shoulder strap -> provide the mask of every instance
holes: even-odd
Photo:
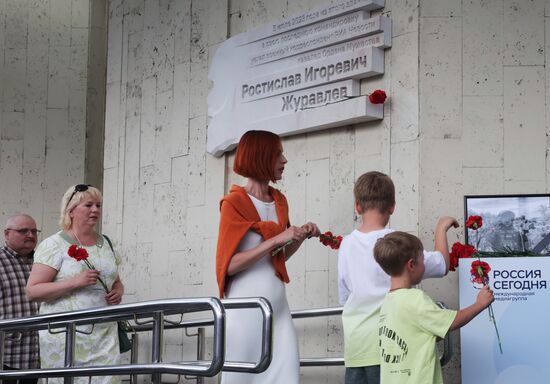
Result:
[[[112,242],[108,236],[104,234],[102,234],[102,235],[107,241],[114,255],[114,252],[115,254],[114,249],[112,243]]]

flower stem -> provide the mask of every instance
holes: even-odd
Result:
[[[496,324],[496,321],[493,309],[491,303],[488,308],[489,316],[494,326],[496,334],[499,347],[500,353],[503,354],[502,346],[499,333],[498,328]]]
[[[272,257],[276,256],[279,252],[285,249],[285,247],[293,243],[293,240],[289,240],[289,241],[282,245],[283,246],[278,247],[272,251],[271,255]]]
[[[109,292],[108,288],[105,283],[101,278],[102,277],[98,277],[98,280],[101,284],[106,293],[110,293]]]
[[[103,280],[102,281],[101,277],[98,277],[98,280],[107,294],[108,292],[109,294],[109,290],[107,286]],[[84,261],[87,266],[90,270],[96,270],[96,268],[86,259],[84,259]]]
[[[488,312],[490,320],[493,323],[495,330],[499,347],[500,353],[503,354],[502,346],[500,337],[498,329],[496,322],[496,320],[492,306],[492,304],[489,304],[488,308]],[[488,283],[488,276],[486,276],[484,271],[482,267],[478,267],[477,270],[478,274],[483,280],[483,284],[484,286],[488,286],[487,281]],[[480,261],[480,257],[478,254],[478,261]],[[479,244],[479,239],[478,242]]]

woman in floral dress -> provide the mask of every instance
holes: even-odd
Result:
[[[96,231],[96,226],[101,217],[102,194],[99,190],[89,185],[79,184],[68,189],[62,198],[60,222],[62,230],[42,241],[36,250],[34,257],[34,264],[28,282],[26,290],[29,299],[42,302],[39,313],[43,314],[77,310],[119,304],[122,298],[124,289],[118,273],[119,258],[113,251],[107,239]],[[87,325],[77,327],[75,350],[75,366],[113,365],[119,362],[119,347],[116,323],[98,323],[93,326]],[[40,334],[40,351],[42,368],[64,367],[65,333],[54,334],[44,329]],[[78,261],[69,255],[70,246],[87,251],[89,261],[96,269],[90,270],[83,261]],[[94,384],[120,383],[120,377],[98,376],[90,381]],[[88,383],[89,377],[75,378],[75,384]],[[49,379],[50,384],[63,382],[63,378]],[[110,292],[108,294],[103,286],[102,281]]]

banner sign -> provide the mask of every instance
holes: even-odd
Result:
[[[494,326],[485,310],[460,330],[461,352],[462,383],[473,384],[547,384],[550,379],[550,333],[548,329],[550,322],[550,292],[548,285],[550,274],[550,257],[493,257],[480,259],[490,264],[491,268],[489,284],[494,292],[495,300],[492,305],[504,353],[500,353]],[[472,284],[470,271],[472,259],[462,258],[459,265],[459,296],[460,308],[464,308],[474,303],[480,288]]]
[[[370,11],[384,7],[384,0],[340,0],[335,3],[232,37],[221,44],[217,50],[210,67],[209,78],[214,82],[208,98],[208,110],[209,118],[207,148],[209,153],[219,156],[234,147],[243,133],[251,129],[269,130],[282,136],[373,120],[383,118],[383,105],[370,105],[366,95],[360,95],[359,79],[384,74],[384,49],[391,46],[391,20],[384,16],[371,17]],[[335,103],[339,108],[328,108]]]

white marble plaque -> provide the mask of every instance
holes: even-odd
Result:
[[[383,7],[385,0],[340,0],[339,2],[232,37],[220,45],[212,61],[208,77],[214,82],[208,98],[208,112],[209,116],[207,149],[209,153],[219,156],[234,146],[245,131],[252,129],[266,129],[282,135],[287,135],[383,118],[383,105],[371,105],[365,96],[359,96],[359,80],[366,77],[382,75],[384,71],[384,48],[391,47],[391,20],[384,16],[371,16],[370,11]]]

